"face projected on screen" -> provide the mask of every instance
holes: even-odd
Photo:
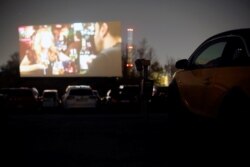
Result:
[[[121,43],[122,39],[121,40],[120,26],[119,22],[99,22],[95,23],[95,33],[94,38],[95,46],[97,53],[99,53],[105,49],[111,48],[112,47],[116,45]]]
[[[95,28],[94,41],[96,53],[97,54],[96,58],[90,66],[89,70],[87,71],[87,75],[94,76],[121,76],[121,41],[122,43],[121,34],[121,30],[120,23],[118,22],[98,22],[96,23],[95,24]]]
[[[103,68],[102,68],[101,72],[98,72],[99,66],[95,62],[97,58],[104,54],[108,55],[110,48],[117,48],[119,51],[114,60],[113,58],[113,64],[115,63],[121,65],[121,36],[120,31],[121,27],[119,22],[91,22],[89,23],[56,24],[54,25],[28,26],[19,27],[20,60],[20,73],[21,77],[34,77],[49,76],[47,77],[56,76],[93,76],[98,77],[109,76],[121,76],[121,69],[114,68],[116,72],[110,72]],[[105,56],[101,62],[104,66],[108,56]],[[93,74],[90,73],[94,70]],[[110,66],[113,67],[112,63]]]
[[[45,29],[41,29],[37,31],[37,33],[34,38],[34,50],[36,53],[38,63],[40,61],[52,61],[50,62],[56,61],[57,57],[57,53],[56,49],[54,45],[54,39],[52,34],[49,30]]]
[[[32,75],[33,74],[38,74],[47,75],[49,72],[50,65],[54,64],[59,61],[59,53],[56,48],[54,44],[54,38],[50,28],[46,27],[40,27],[31,37],[31,43],[30,48],[27,49],[23,58],[21,61],[20,66],[20,70],[21,74],[27,72]],[[63,68],[59,71],[63,72]]]

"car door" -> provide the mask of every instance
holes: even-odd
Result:
[[[223,39],[218,39],[210,41],[205,43],[196,50],[189,60],[189,68],[180,73],[177,79],[178,84],[181,95],[189,109],[194,112],[200,114],[204,115],[208,114],[204,111],[204,108],[208,102],[207,99],[207,93],[211,89],[214,77],[215,71],[222,58],[223,52],[227,42]]]
[[[233,89],[237,88],[238,89],[247,92],[246,90],[249,88],[250,82],[250,76],[249,78],[250,70],[249,66],[250,64],[250,59],[248,55],[247,56],[247,51],[243,41],[240,37],[236,36],[227,37],[227,44],[225,48],[223,53],[222,60],[217,66],[213,67],[215,70],[213,77],[213,83],[208,88],[206,94],[206,101],[204,111],[208,114],[212,116],[216,116],[217,112],[220,108],[225,96]]]

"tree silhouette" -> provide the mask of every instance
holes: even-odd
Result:
[[[177,69],[176,70],[175,64],[176,60],[172,57],[168,57],[167,55],[167,61],[165,65],[164,64],[164,68],[167,73],[170,77],[172,77],[174,73],[175,73]]]
[[[19,55],[17,51],[10,56],[10,60],[8,60],[6,64],[1,66],[1,76],[0,74],[1,85],[0,85],[1,87],[6,86],[12,86],[16,85],[19,80]]]
[[[157,61],[154,49],[149,45],[147,39],[145,38],[143,38],[141,42],[140,41],[138,48],[137,46],[136,52],[137,54],[135,56],[136,59],[146,59],[152,61],[150,62],[154,62]]]
[[[19,75],[19,56],[18,52],[16,52],[10,56],[10,60],[8,60],[6,64],[2,66],[1,67],[1,71],[6,74],[13,75]]]

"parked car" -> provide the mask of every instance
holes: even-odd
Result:
[[[56,89],[45,89],[42,94],[41,100],[42,104],[43,109],[44,108],[49,108],[47,107],[54,108],[59,107],[61,103],[61,101],[58,94],[58,90]]]
[[[101,98],[98,90],[93,90],[93,94],[97,97],[100,102]]]
[[[0,93],[1,91],[2,96],[4,96],[4,103],[5,108],[18,109],[37,109],[39,106],[39,102],[38,100],[39,94],[36,88],[20,87],[16,87],[18,88],[1,88]]]
[[[105,97],[107,104],[134,104],[139,102],[139,99],[140,89],[139,85],[119,85],[119,87],[117,88],[113,88],[107,91],[106,98]]]
[[[172,81],[169,86],[169,101],[176,106],[181,106],[193,113],[210,118],[217,118],[226,117],[231,118],[248,114],[250,110],[250,29],[239,29],[225,32],[216,35],[209,38],[200,45],[188,59],[180,60],[176,62],[176,68],[180,69],[175,73]]]
[[[65,93],[62,98],[63,107],[66,109],[75,108],[96,108],[98,104],[98,97],[93,93],[93,89],[88,85],[70,85],[66,87]]]
[[[166,86],[155,86],[153,89],[151,100],[152,103],[157,104],[157,105],[162,104],[167,101],[168,97],[168,87]]]

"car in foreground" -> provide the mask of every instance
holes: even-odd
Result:
[[[250,107],[250,29],[238,29],[236,30],[227,31],[213,36],[204,41],[194,52],[188,59],[183,59],[176,62],[176,68],[179,69],[174,75],[173,79],[169,86],[169,99],[176,107],[181,106],[195,114],[209,118],[235,118],[239,117],[244,118],[247,114],[249,117]]]

